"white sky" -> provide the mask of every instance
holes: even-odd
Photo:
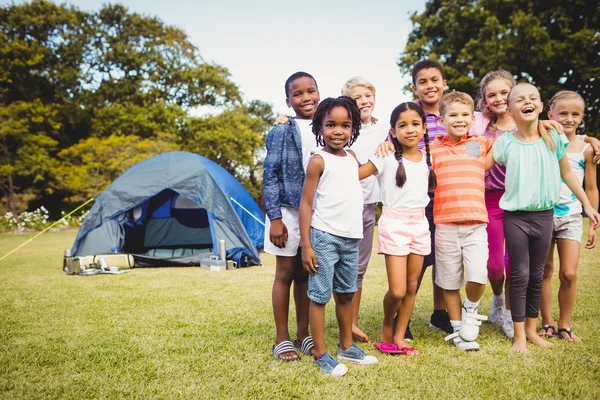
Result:
[[[402,101],[411,100],[412,96],[403,93],[402,88],[411,79],[401,75],[395,61],[403,49],[412,26],[409,19],[411,13],[424,11],[424,0],[345,0],[307,0],[300,2],[281,0],[195,0],[118,0],[132,12],[158,17],[165,23],[179,27],[186,32],[205,60],[215,62],[229,69],[233,79],[240,87],[246,100],[257,99],[273,103],[276,113],[292,113],[285,103],[284,83],[288,76],[299,70],[307,71],[316,78],[322,99],[332,96],[339,96],[342,84],[352,76],[361,75],[370,80],[377,89],[377,103],[373,116],[387,120],[392,109]],[[99,10],[106,0],[70,0],[66,2],[86,11]],[[4,6],[8,1],[0,0]]]

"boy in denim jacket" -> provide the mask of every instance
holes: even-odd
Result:
[[[310,125],[320,99],[317,84],[313,77],[305,72],[296,72],[289,77],[285,84],[286,104],[294,110],[296,117],[290,117],[290,124],[280,124],[271,129],[266,140],[267,154],[264,162],[263,193],[265,209],[267,215],[265,231],[265,252],[276,255],[276,272],[272,292],[273,309],[276,328],[276,340],[272,350],[276,360],[293,361],[300,359],[297,349],[308,355],[312,355],[312,339],[308,333],[309,312],[308,285],[308,275],[303,268],[300,250],[299,216],[298,209],[305,176],[305,170],[310,154],[316,147],[315,137],[312,133]],[[294,299],[296,307],[297,331],[297,338],[292,344],[288,328],[289,300],[292,281],[294,284]]]

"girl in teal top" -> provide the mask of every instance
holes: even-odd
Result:
[[[581,202],[586,213],[590,218],[590,224],[597,228],[600,216],[591,205],[564,155],[569,142],[563,134],[558,134],[555,130],[547,131],[539,123],[539,115],[543,108],[539,92],[532,84],[518,84],[511,91],[508,98],[508,110],[515,120],[518,129],[511,135],[501,135],[494,144],[492,152],[488,153],[488,169],[496,162],[506,166],[505,192],[500,201],[500,207],[505,210],[504,225],[506,241],[510,257],[510,274],[511,278],[509,290],[514,330],[514,342],[511,350],[520,353],[527,353],[526,340],[543,347],[550,347],[551,343],[538,336],[536,327],[539,312],[544,264],[551,243],[553,224],[553,207],[558,203],[561,177]]]

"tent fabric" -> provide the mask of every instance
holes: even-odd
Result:
[[[73,245],[72,252],[76,256],[120,252],[128,247],[128,239],[136,229],[146,236],[140,243],[148,242],[157,247],[187,247],[191,244],[212,246],[213,254],[218,255],[218,240],[225,240],[227,257],[242,265],[245,258],[252,265],[261,264],[257,248],[262,248],[264,239],[264,215],[256,203],[242,185],[229,173],[213,161],[196,154],[185,152],[170,152],[147,159],[131,167],[120,176],[98,197],[80,229]],[[193,228],[184,225],[186,212],[204,211],[208,219],[206,229],[199,228],[204,233],[196,236],[198,240],[189,240],[194,233],[190,230],[186,236],[188,240],[185,244],[169,242],[168,229],[180,232]],[[161,229],[161,218],[170,214],[180,214],[184,219],[164,225]],[[202,210],[194,210],[188,202],[198,205]],[[152,211],[153,204],[160,206]]]

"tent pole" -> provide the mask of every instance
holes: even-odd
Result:
[[[265,225],[265,223],[259,219],[248,210],[241,204],[232,197],[230,197],[230,200],[234,202],[236,204],[257,221],[264,227]]]

